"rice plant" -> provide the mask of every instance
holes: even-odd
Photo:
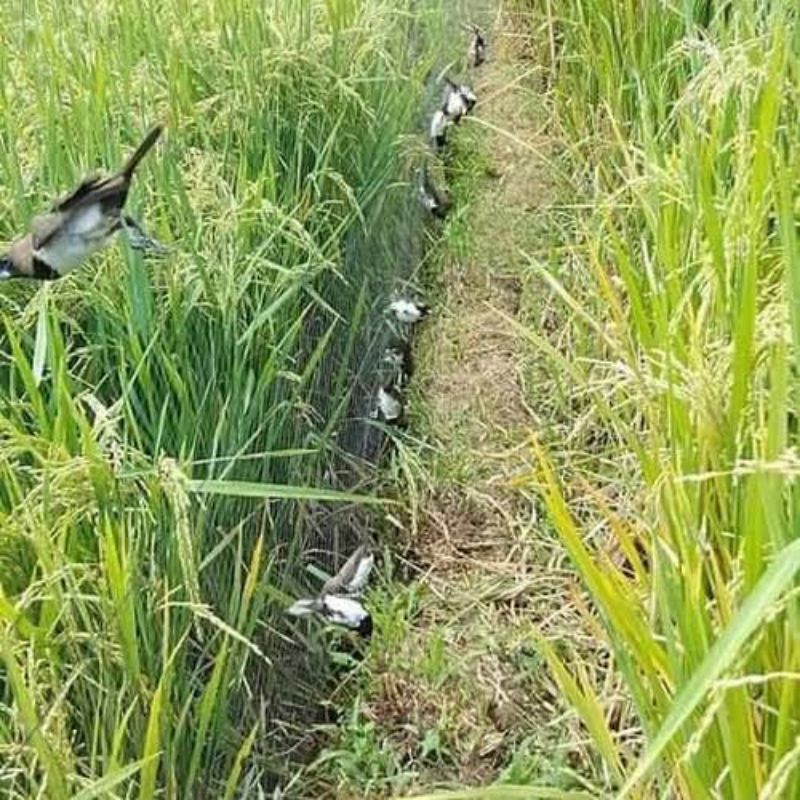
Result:
[[[2,797],[255,797],[290,762],[280,748],[302,737],[305,712],[324,691],[324,662],[312,642],[296,642],[281,612],[306,572],[302,553],[312,541],[333,551],[338,544],[313,519],[326,503],[377,503],[366,466],[376,456],[381,432],[365,421],[382,343],[381,309],[398,276],[407,275],[422,254],[420,214],[405,181],[443,22],[437,2],[187,0],[9,1],[0,8],[0,206],[6,242],[26,228],[32,216],[90,169],[114,169],[149,124],[166,123],[165,143],[142,166],[130,203],[171,253],[155,264],[121,245],[110,249],[67,280],[40,287],[4,284],[0,296],[0,789]]]
[[[629,709],[620,712],[618,696],[588,679],[595,665],[578,664],[544,639],[539,646],[596,744],[599,790],[640,797],[743,798],[800,796],[800,719],[797,572],[800,565],[797,482],[799,325],[798,308],[800,24],[795,3],[763,1],[658,3],[569,1],[557,4],[535,1],[523,4],[551,44],[555,112],[576,147],[571,151],[576,179],[590,212],[573,214],[565,263],[531,261],[531,279],[544,280],[565,303],[584,349],[574,352],[550,348],[554,366],[576,397],[589,397],[601,447],[574,453],[575,442],[560,442],[543,432],[535,446],[540,470],[532,477],[588,591],[613,657],[608,673],[622,681]]]

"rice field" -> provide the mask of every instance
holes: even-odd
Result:
[[[566,348],[549,348],[552,370],[574,415],[582,416],[569,439],[558,440],[542,431],[534,444],[539,467],[530,480],[540,493],[556,533],[568,550],[593,603],[585,617],[610,650],[611,664],[599,668],[542,640],[540,649],[581,719],[596,752],[595,791],[619,797],[784,798],[800,796],[800,719],[797,572],[800,565],[797,480],[800,227],[800,22],[795,2],[746,0],[639,3],[632,0],[532,2],[523,5],[548,57],[553,110],[569,147],[563,158],[574,180],[575,207],[560,216],[559,247],[550,258],[531,255],[531,279],[543,281],[572,320]],[[537,330],[528,335],[547,347]]]
[[[116,169],[154,122],[167,132],[138,172],[129,207],[169,252],[148,260],[121,241],[64,281],[38,286],[8,281],[0,290],[0,798],[231,798],[268,796],[315,748],[309,730],[330,684],[331,664],[321,640],[282,612],[319,580],[306,562],[333,567],[364,531],[382,526],[386,500],[374,467],[387,446],[384,431],[369,416],[386,335],[385,300],[414,277],[427,256],[422,211],[408,182],[423,154],[433,80],[449,58],[461,5],[427,0],[100,0],[7,0],[0,8],[0,236],[6,243],[87,171]],[[530,641],[580,722],[586,759],[574,792],[536,780],[520,786],[524,758],[512,753],[503,786],[456,794],[465,797],[791,798],[800,796],[800,610],[797,597],[800,302],[800,20],[794,0],[688,0],[666,4],[621,0],[515,0],[502,6],[525,21],[533,44],[519,72],[543,77],[541,99],[560,147],[553,166],[570,198],[553,209],[541,247],[525,253],[525,282],[561,309],[557,334],[531,324],[518,326],[547,368],[547,384],[529,387],[542,424],[531,430],[534,469],[515,481],[538,536],[556,536],[582,581],[579,603],[593,646],[572,650],[549,632]],[[445,666],[443,635],[425,654]]]
[[[129,208],[170,251],[160,261],[145,260],[121,241],[65,280],[41,286],[6,281],[0,289],[0,794],[5,798],[260,798],[303,752],[286,748],[306,739],[309,711],[326,693],[329,664],[317,641],[296,636],[282,612],[297,592],[314,582],[306,573],[306,549],[322,564],[353,544],[379,502],[374,471],[384,434],[368,417],[385,336],[384,309],[388,295],[413,274],[424,254],[421,212],[407,179],[420,156],[430,71],[440,68],[446,15],[434,0],[297,0],[291,3],[248,0],[8,1],[0,9],[0,235],[7,242],[26,230],[31,218],[91,170],[113,171],[156,121],[165,124],[167,134],[138,170]]]

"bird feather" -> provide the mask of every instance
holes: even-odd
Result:
[[[303,598],[298,600],[287,609],[286,613],[293,616],[304,616],[319,612],[322,608],[322,604],[318,598]]]

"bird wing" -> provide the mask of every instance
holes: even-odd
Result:
[[[321,604],[317,598],[303,598],[298,600],[291,606],[287,609],[286,613],[293,616],[302,616],[315,613],[321,610]]]
[[[103,181],[102,177],[97,173],[92,173],[84,178],[72,191],[56,200],[51,207],[50,211],[56,211],[69,210],[70,207],[78,202]]]
[[[34,249],[38,249],[46,245],[72,216],[89,206],[97,204],[103,214],[118,213],[124,205],[131,184],[124,176],[116,175],[102,180],[88,178],[77,187],[72,193],[56,203],[49,212],[36,216],[31,224]]]
[[[347,589],[354,594],[359,594],[365,589],[374,565],[374,556],[370,553],[365,553],[365,555],[358,563],[355,573],[347,585]]]
[[[32,221],[31,226],[32,241],[34,250],[40,249],[53,239],[62,228],[65,220],[65,213],[58,211],[37,215]]]
[[[321,591],[321,595],[334,594],[343,590],[347,591],[350,590],[350,585],[356,576],[361,562],[369,555],[369,549],[367,544],[360,544],[347,560],[340,570],[325,583]]]
[[[72,191],[55,201],[50,211],[67,211],[76,206],[83,205],[88,202],[103,202],[111,198],[121,198],[120,208],[124,203],[133,173],[141,160],[148,152],[158,139],[163,131],[163,126],[157,124],[148,133],[143,141],[128,159],[120,171],[103,179],[97,172],[87,175]]]
[[[71,192],[57,201],[51,208],[51,212],[70,212],[95,203],[101,204],[104,212],[110,209],[121,209],[125,203],[130,186],[130,180],[121,174],[117,174],[104,178],[90,176],[86,178]]]
[[[60,210],[71,210],[81,208],[96,203],[100,204],[105,214],[110,210],[119,210],[124,206],[130,186],[130,180],[124,176],[118,174],[100,181],[89,187],[67,207]]]

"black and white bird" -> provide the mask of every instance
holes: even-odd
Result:
[[[423,302],[411,300],[406,298],[401,298],[391,302],[389,306],[389,312],[401,323],[409,325],[413,325],[418,323],[428,315],[429,311],[428,305]]]
[[[299,616],[316,615],[331,623],[354,631],[364,638],[370,638],[373,628],[372,619],[369,612],[358,599],[336,595],[324,595],[314,598],[304,598],[296,601],[286,612],[293,616]]]
[[[454,82],[449,78],[444,77],[445,85],[442,103],[442,109],[447,119],[454,124],[459,124],[463,116],[468,113],[468,109],[466,100],[460,91],[459,85]]]
[[[429,134],[434,150],[440,151],[447,145],[447,132],[449,128],[453,123],[447,116],[444,108],[437,108],[432,115],[430,125]]]
[[[434,216],[440,219],[446,218],[451,206],[451,202],[448,196],[438,188],[430,176],[427,167],[423,166],[418,172],[417,176],[420,201],[424,207]]]
[[[383,362],[395,370],[399,378],[399,382],[400,386],[405,386],[410,380],[413,375],[414,369],[413,357],[409,343],[401,339],[397,339],[388,345],[384,353]]]
[[[389,424],[398,425],[402,422],[404,411],[404,406],[402,397],[399,390],[393,382],[389,382],[381,385],[378,389],[374,415],[378,418]]]
[[[430,121],[429,135],[435,151],[441,151],[447,144],[448,129],[453,125],[459,124],[462,118],[472,111],[477,102],[477,96],[472,88],[466,84],[457,84],[445,75],[444,79],[444,88],[441,103],[434,111]]]
[[[442,108],[446,118],[454,124],[459,124],[462,118],[472,112],[477,102],[477,96],[472,88],[466,84],[458,84],[445,75],[444,81],[445,85],[442,104]]]
[[[293,616],[316,615],[333,624],[353,630],[363,637],[368,639],[372,632],[372,622],[371,615],[358,598],[362,595],[367,586],[374,564],[374,554],[370,544],[362,543],[351,555],[339,571],[324,584],[318,596],[297,600],[286,612]]]
[[[0,278],[25,278],[41,280],[54,280],[65,276],[107,245],[118,231],[123,230],[130,234],[131,245],[143,249],[164,250],[147,236],[136,221],[123,212],[136,168],[161,135],[163,126],[154,126],[118,173],[105,178],[94,175],[86,178],[69,194],[55,203],[47,212],[33,219],[29,233],[14,242],[0,259]]]
[[[478,100],[477,95],[472,87],[467,84],[460,84],[458,87],[458,91],[467,107],[467,114],[472,112]]]
[[[468,62],[469,66],[476,68],[483,64],[486,59],[487,41],[485,36],[479,26],[473,24],[466,27],[471,33],[470,41],[468,47]]]

